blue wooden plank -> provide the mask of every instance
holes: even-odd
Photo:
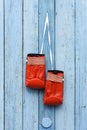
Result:
[[[64,100],[63,104],[57,107],[56,106],[55,113],[55,130],[74,130],[74,80],[75,76],[74,67],[75,67],[74,62],[74,28],[74,0],[70,0],[62,1],[56,0],[56,18],[55,23],[56,21],[55,30],[55,45],[56,61],[56,69],[64,70],[65,79],[64,82]]]
[[[22,130],[22,0],[8,0],[10,1],[5,0],[5,130]]]
[[[38,53],[38,0],[32,0],[34,1],[29,0],[25,0],[27,1],[24,1],[24,46],[23,63],[24,72],[23,77],[24,77],[23,84],[24,88],[23,86],[23,129],[26,130],[38,130],[38,90],[33,90],[25,87],[25,69],[26,57],[28,53]]]
[[[3,44],[4,40],[3,42],[4,37],[3,34],[4,30],[3,29],[4,25],[3,20],[4,16],[3,18],[4,13],[3,15],[4,11],[3,13],[3,0],[0,0],[0,130],[4,130],[4,86],[3,88],[4,84],[4,46]]]
[[[87,52],[86,54],[87,50],[87,1],[85,0],[82,1],[76,0],[76,130],[83,130],[81,129],[86,130],[87,128],[87,122],[86,124],[87,120]]]
[[[43,33],[45,21],[47,11],[48,12],[50,24],[51,40],[52,45],[53,59],[53,63],[54,61],[54,0],[39,0],[39,53],[40,51],[41,45]],[[52,124],[48,129],[49,130],[54,130],[54,107],[52,107],[44,106],[43,101],[43,91],[40,91],[39,94],[39,130],[45,130],[46,128],[43,127],[43,125],[41,125],[45,117],[45,119],[48,119],[49,118],[50,123],[52,120]],[[50,62],[47,61],[51,61],[49,59],[49,53],[48,55],[49,51],[49,47],[48,44],[47,33],[46,33],[44,41],[44,52],[46,55],[46,65],[47,69],[51,69]],[[49,124],[48,121],[46,125]]]

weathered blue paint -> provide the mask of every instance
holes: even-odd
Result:
[[[4,43],[3,45],[4,41],[4,34],[3,36],[4,32],[4,28],[3,17],[4,14],[3,9],[3,0],[0,0],[0,130],[3,130],[4,128]]]
[[[86,77],[87,69],[87,53],[86,55],[87,45],[87,1],[85,0],[65,0],[67,1],[59,0],[11,0],[7,1],[0,0],[0,130],[46,130],[44,129],[51,130],[87,130],[87,124],[86,126],[87,118],[87,75]],[[25,75],[26,55],[29,53],[36,53],[40,52],[41,45],[44,25],[46,13],[48,10],[50,25],[51,39],[53,56],[53,60],[55,64],[54,68],[57,69],[64,70],[65,77],[64,86],[64,101],[62,105],[54,107],[50,107],[44,106],[43,101],[43,91],[28,89],[25,86]],[[47,32],[45,38],[44,52],[47,58],[47,69],[51,69],[49,58],[49,47],[48,45]]]
[[[4,89],[5,93],[5,130],[22,130],[22,0],[11,0],[7,1],[5,0],[5,91]]]
[[[86,130],[87,128],[87,123],[86,125],[87,119],[87,1],[85,0],[81,1],[77,0],[76,3],[76,130],[83,130],[81,129]]]

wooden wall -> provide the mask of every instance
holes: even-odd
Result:
[[[44,129],[51,130],[87,130],[87,124],[86,126],[87,118],[87,53],[86,55],[87,47],[87,0],[0,0],[0,130],[46,130]],[[64,101],[62,105],[54,107],[43,106],[43,91],[33,90],[25,88],[25,71],[26,57],[27,53],[38,53],[41,47],[42,38],[46,13],[47,11],[49,14],[50,27],[52,48],[54,65],[55,69],[59,69],[64,71],[65,75],[64,90]],[[49,118],[52,124],[49,128],[43,127],[42,120],[45,118]],[[44,38],[45,44],[49,44],[48,43],[47,37]],[[45,125],[48,125],[50,123],[45,119]],[[45,54],[47,55],[49,51],[45,50]],[[47,64],[47,65],[49,69],[49,65]]]

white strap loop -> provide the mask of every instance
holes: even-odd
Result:
[[[46,18],[44,28],[42,41],[40,54],[41,52],[41,55],[43,51],[44,39],[46,31],[46,27],[47,28],[49,29],[47,30],[48,32],[48,41],[50,49],[50,57],[51,67],[53,70],[53,60],[52,53],[51,42],[50,31],[49,26],[49,22],[48,11],[46,14]]]

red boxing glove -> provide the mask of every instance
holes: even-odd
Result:
[[[40,89],[45,87],[45,55],[43,54],[28,54],[27,56],[26,71],[26,87],[35,88],[36,88]]]
[[[63,100],[63,96],[64,82],[64,72],[63,71],[53,70],[49,70],[48,72],[48,76],[47,77],[45,90],[44,97],[44,104],[47,105],[53,105],[62,104]]]

